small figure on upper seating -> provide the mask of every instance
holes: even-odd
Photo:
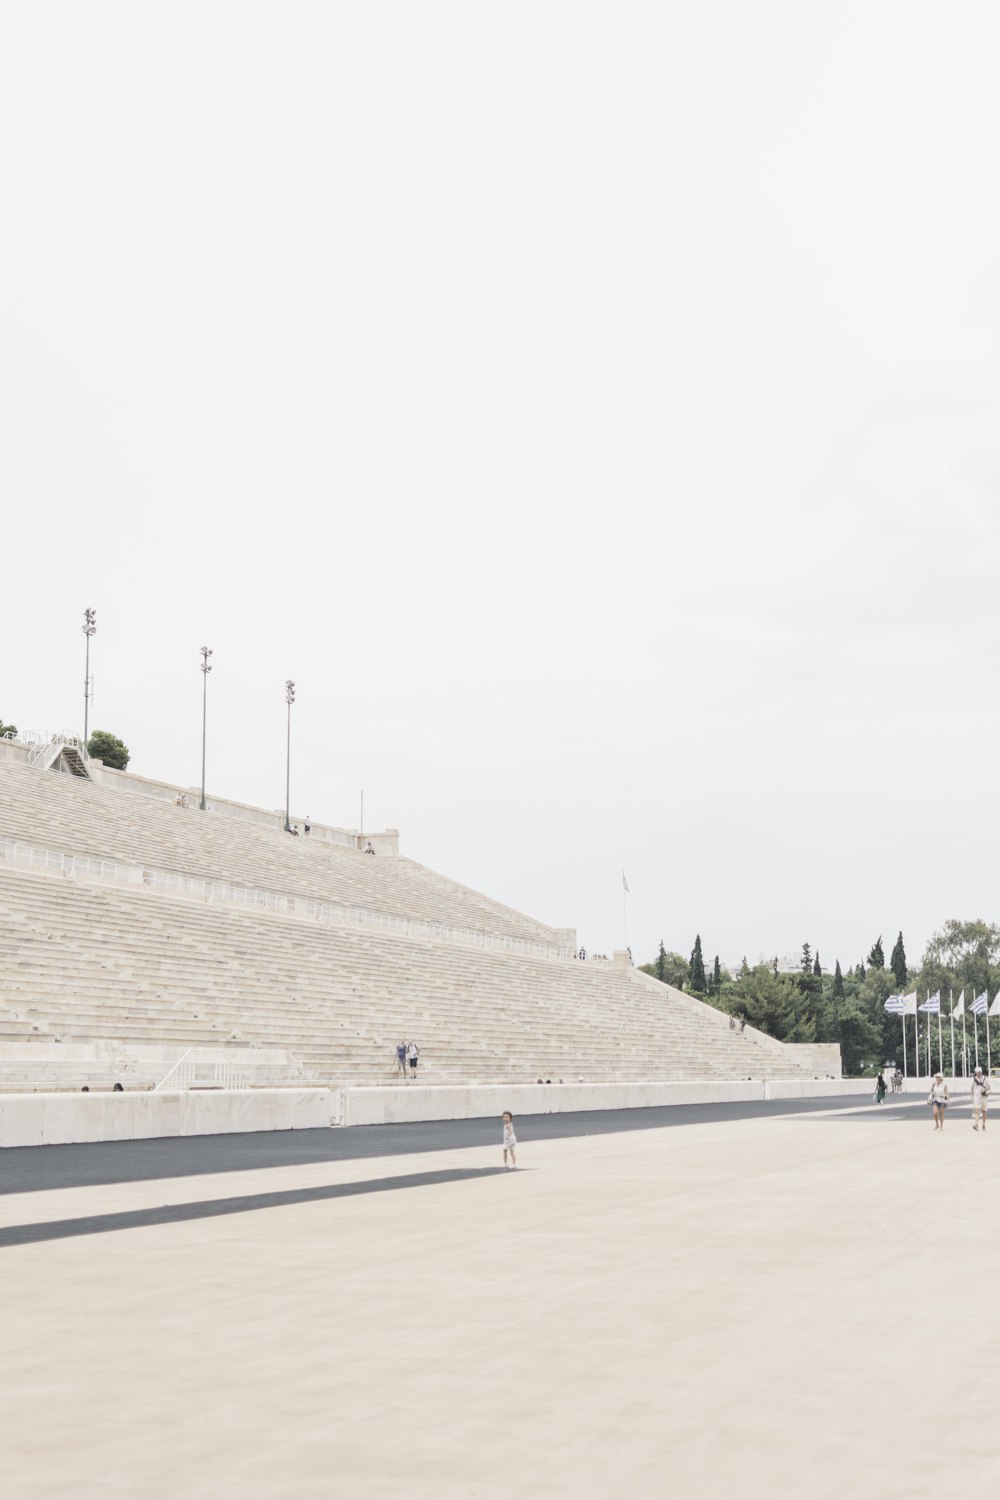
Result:
[[[303,833],[307,836],[311,834],[311,815],[307,814],[304,821]]]
[[[585,948],[581,947],[578,954],[579,961],[585,961],[587,956]]]
[[[368,855],[374,855],[375,851],[369,839],[366,843],[363,852]]]
[[[419,1050],[415,1042],[411,1041],[408,1045],[407,1050],[407,1056],[410,1072],[410,1079],[415,1080],[419,1056]]]
[[[298,825],[292,825],[291,830],[291,834],[294,836],[299,836],[299,830]]]
[[[123,1086],[120,1081],[116,1081],[113,1087],[113,1092],[124,1092]]]

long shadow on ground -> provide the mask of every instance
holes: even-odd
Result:
[[[45,1222],[21,1224],[0,1228],[0,1248],[127,1229],[220,1217],[278,1207],[472,1179],[503,1174],[504,1168],[496,1167],[450,1169],[362,1181],[167,1205]]]

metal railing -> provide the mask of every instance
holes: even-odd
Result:
[[[224,1060],[212,1061],[196,1058],[189,1048],[154,1087],[154,1091],[181,1091],[199,1087],[241,1091],[248,1091],[250,1087],[249,1081],[229,1062]]]
[[[421,937],[493,951],[502,951],[552,959],[575,959],[575,952],[572,948],[471,929],[467,929],[379,912],[362,907],[337,905],[257,889],[198,879],[152,868],[81,856],[0,839],[0,857],[31,869],[56,870],[74,877],[143,887],[218,904],[290,914],[328,925],[359,927],[409,937]]]
[[[46,741],[36,741],[28,757],[28,766],[34,766],[48,754],[53,751],[57,752],[63,748],[70,748],[76,751],[80,757],[81,761],[85,764],[89,758],[85,744],[79,737],[59,734],[52,736]]]

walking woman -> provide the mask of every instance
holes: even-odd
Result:
[[[878,1104],[881,1104],[884,1100],[887,1092],[886,1083],[883,1073],[880,1071],[877,1077],[875,1099]]]
[[[928,1100],[933,1109],[934,1123],[934,1129],[943,1129],[945,1113],[948,1102],[948,1088],[941,1072],[935,1074]]]

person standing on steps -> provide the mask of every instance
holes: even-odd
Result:
[[[311,815],[307,814],[304,821],[304,835],[309,836],[311,832]]]
[[[406,1054],[410,1072],[410,1079],[415,1081],[419,1056],[419,1050],[415,1042],[411,1041],[408,1046]]]
[[[984,1132],[986,1128],[988,1100],[990,1092],[990,1082],[985,1076],[981,1066],[977,1066],[973,1076],[971,1092],[973,1111],[973,1129],[978,1131],[981,1125]]]
[[[397,1072],[405,1078],[407,1067],[407,1046],[404,1039],[397,1046],[395,1050],[395,1055]]]

